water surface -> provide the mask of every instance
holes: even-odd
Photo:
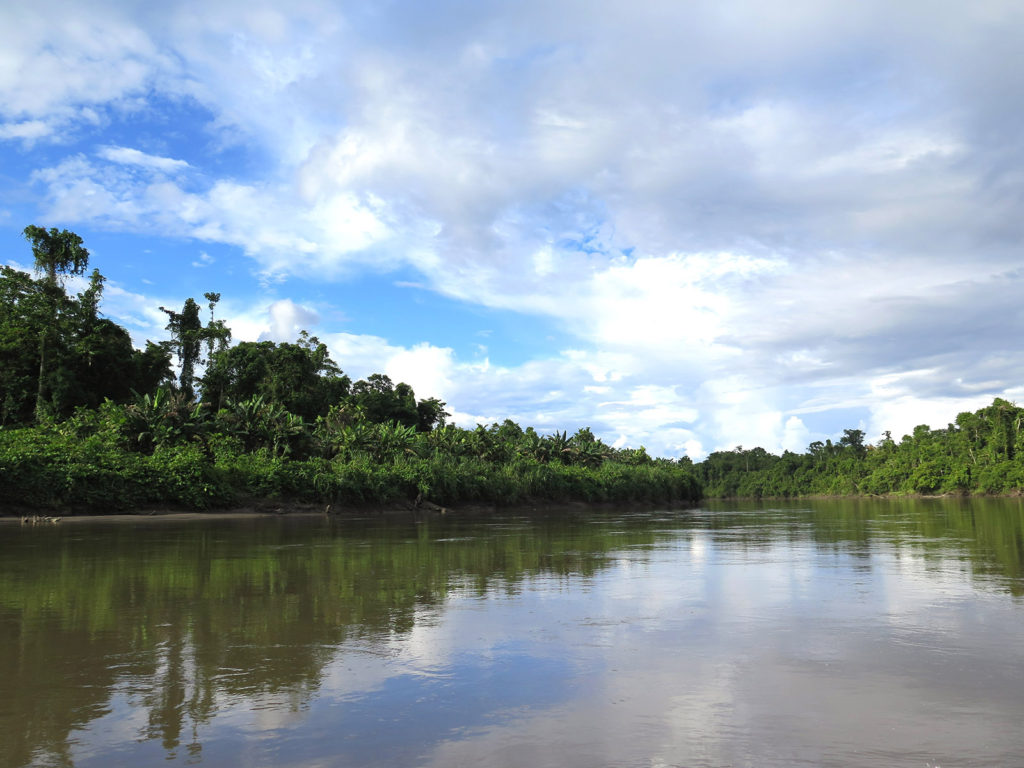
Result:
[[[200,765],[205,766],[1005,766],[1024,766],[1024,507],[1016,499],[937,502],[815,502],[785,505],[712,505],[690,511],[515,514],[480,516],[194,520],[68,521],[54,526],[0,525],[0,766]]]

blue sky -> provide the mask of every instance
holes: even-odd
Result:
[[[590,425],[605,441],[674,456],[740,446],[798,450],[850,427],[903,435],[922,422],[938,427],[998,396],[1019,400],[1024,379],[1020,347],[1024,157],[1024,6],[1017,2],[602,2],[292,2],[41,2],[0,9],[0,259],[26,268],[32,259],[20,231],[27,223],[70,228],[82,235],[109,283],[103,310],[142,342],[166,338],[161,307],[216,290],[236,340],[292,340],[305,328],[328,343],[338,364],[355,379],[379,370],[413,385],[419,397],[441,396],[462,426],[510,418],[546,431]]]

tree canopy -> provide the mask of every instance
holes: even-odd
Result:
[[[66,417],[78,406],[94,407],[108,398],[116,402],[127,402],[134,391],[151,391],[170,380],[170,357],[161,347],[150,343],[143,351],[135,350],[126,329],[99,315],[98,308],[104,278],[95,270],[86,291],[70,297],[61,286],[50,283],[50,275],[38,279],[6,266],[0,268],[0,424],[27,424],[40,419]]]
[[[0,266],[0,428],[0,444],[21,427],[9,467],[0,450],[0,475],[17,464],[45,495],[48,484],[69,482],[73,473],[105,472],[132,464],[141,490],[147,483],[138,456],[194,466],[193,478],[182,486],[198,500],[217,493],[217,483],[234,473],[261,489],[265,480],[247,475],[254,464],[238,455],[263,456],[265,472],[277,472],[281,459],[305,463],[306,480],[330,488],[356,488],[376,499],[388,497],[391,482],[415,496],[428,489],[451,498],[479,499],[481,477],[495,495],[523,499],[535,491],[565,499],[587,487],[587,498],[695,498],[702,493],[711,496],[783,497],[813,494],[1002,493],[1024,491],[1024,410],[1001,398],[975,413],[962,413],[944,429],[920,425],[898,442],[888,433],[871,445],[861,429],[845,429],[837,440],[812,441],[805,452],[774,455],[760,448],[713,452],[703,461],[652,459],[644,449],[615,449],[605,444],[587,428],[543,436],[510,420],[469,430],[447,425],[446,403],[434,397],[418,401],[412,386],[376,372],[352,384],[320,340],[304,331],[295,342],[257,341],[230,345],[231,330],[214,315],[220,293],[204,293],[210,317],[204,322],[200,303],[188,297],[179,311],[167,309],[169,340],[135,349],[127,331],[100,313],[105,278],[95,268],[81,292],[70,295],[60,277],[86,273],[89,254],[75,233],[32,226],[24,230],[33,250],[38,276]],[[57,449],[76,452],[81,438],[107,458],[47,475],[39,469]],[[662,484],[649,493],[634,482]],[[171,355],[178,356],[179,374],[172,376]],[[386,482],[372,467],[388,466]]]
[[[89,251],[84,248],[82,237],[65,229],[59,231],[55,228],[47,229],[34,225],[28,225],[22,232],[31,245],[36,270],[42,273],[51,285],[56,284],[59,275],[79,275],[84,273],[89,261]]]
[[[215,352],[201,380],[202,400],[218,410],[230,401],[238,402],[259,396],[270,402],[279,403],[289,411],[306,419],[312,419],[326,414],[330,407],[348,398],[351,383],[331,358],[325,344],[303,332],[297,343],[245,342]]]

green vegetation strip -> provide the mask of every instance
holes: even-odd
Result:
[[[1024,410],[1002,399],[975,413],[962,413],[945,430],[920,426],[898,443],[889,436],[870,446],[861,430],[846,430],[840,442],[813,442],[804,454],[773,455],[762,449],[714,452],[703,462],[651,458],[644,449],[614,449],[585,429],[544,435],[509,421],[469,430],[447,425],[446,403],[434,398],[418,400],[411,386],[376,373],[354,384],[330,357],[325,344],[303,332],[295,343],[244,342],[231,346],[231,330],[214,316],[221,294],[206,292],[208,321],[197,301],[188,297],[179,311],[164,308],[170,340],[135,350],[126,330],[99,314],[105,278],[94,269],[83,293],[70,297],[61,282],[64,276],[85,274],[90,254],[75,233],[31,226],[23,231],[32,248],[38,278],[5,266],[0,277],[0,500],[21,509],[131,510],[157,504],[192,509],[227,507],[255,498],[354,505],[565,502],[690,502],[705,497],[792,497],[812,495],[1015,494],[1024,489]]]

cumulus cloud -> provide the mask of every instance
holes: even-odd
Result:
[[[280,342],[294,342],[299,336],[301,331],[308,330],[319,323],[319,317],[316,312],[297,304],[289,299],[282,299],[271,304],[267,311],[270,324],[269,329],[260,334],[259,341],[270,340]]]
[[[98,110],[131,108],[129,102],[132,96],[143,92],[156,80],[176,71],[174,59],[161,52],[147,31],[115,5],[92,4],[87,8],[78,4],[45,3],[5,7],[0,32],[0,48],[5,52],[0,59],[0,116],[17,126],[4,132],[4,138],[30,130],[36,139],[46,136],[57,138],[56,130],[94,124],[99,120]]]
[[[107,163],[98,163],[82,155],[71,156],[57,165],[36,170],[31,178],[46,187],[47,216],[55,220],[97,222],[114,229],[191,237],[203,241],[233,244],[258,259],[268,274],[289,274],[299,269],[339,274],[351,263],[382,266],[396,261],[368,250],[391,236],[380,201],[340,193],[310,207],[291,197],[277,184],[245,184],[223,179],[204,189],[197,189],[191,179],[169,180],[164,171],[188,169],[188,163],[120,148],[109,148],[99,154]]]

